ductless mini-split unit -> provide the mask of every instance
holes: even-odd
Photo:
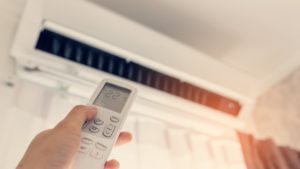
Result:
[[[217,135],[223,127],[229,127],[243,129],[245,123],[251,112],[256,96],[270,84],[274,83],[276,79],[269,83],[263,83],[252,77],[186,45],[104,8],[83,0],[28,0],[12,49],[12,55],[17,63],[17,75],[22,78],[54,88],[63,88],[70,93],[84,97],[89,97],[96,86],[103,78],[114,78],[133,84],[138,90],[138,98],[131,111],[137,112],[173,123],[179,124],[192,129],[202,128],[205,123],[215,124],[206,131]]]

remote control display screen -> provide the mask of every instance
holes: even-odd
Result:
[[[100,107],[103,107],[112,110],[116,112],[121,113],[122,110],[128,98],[131,91],[125,88],[120,87],[112,84],[110,83],[106,83],[99,94],[94,102],[94,104]]]

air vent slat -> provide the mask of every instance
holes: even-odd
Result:
[[[176,95],[178,96],[179,94],[180,88],[179,90],[180,81],[176,79],[172,79],[171,81],[171,85],[170,92],[171,94]]]
[[[52,46],[51,50],[53,53],[54,54],[61,56],[63,52],[63,39],[59,38],[61,37],[55,36],[54,35],[54,39],[53,37],[51,48]]]
[[[128,72],[126,72],[127,68],[127,64],[125,60],[123,60],[119,62],[117,69],[117,76],[122,77],[124,78],[126,73]]]
[[[136,63],[130,62],[128,65],[127,77],[128,79],[133,81],[137,81],[137,77],[138,65]]]
[[[153,73],[153,71],[149,70],[147,72],[146,70],[145,76],[143,80],[143,84],[147,86],[151,86],[152,79]]]
[[[185,83],[186,87],[185,85],[185,98],[187,98],[189,100],[193,100],[193,91],[194,87],[190,85]]]
[[[91,50],[90,49],[87,53],[87,64],[90,68],[91,67],[95,68],[95,66],[96,68],[95,63],[97,63],[95,53]]]
[[[236,116],[240,113],[241,106],[238,102],[206,90],[192,84],[180,81],[180,80],[157,71],[151,69],[134,62],[128,62],[121,56],[117,56],[113,54],[85,44],[75,40],[53,32],[46,29],[41,31],[38,41],[36,45],[36,49],[52,54],[59,57],[73,61],[77,63],[109,73],[144,85],[194,102],[211,108],[216,109],[231,115]]]
[[[107,60],[105,54],[106,53],[98,52],[97,67],[96,68],[100,70],[106,71],[107,69]]]
[[[84,49],[80,46],[78,44],[78,46],[75,51],[75,56],[74,61],[78,62],[79,63],[86,64],[86,62],[85,62],[87,58],[85,55],[84,57],[85,53]]]
[[[114,60],[114,58],[110,57],[108,59],[108,73],[114,74],[114,70],[115,64],[117,61]]]
[[[72,42],[67,42],[65,46],[65,50],[63,51],[64,55],[63,53],[64,56],[63,57],[70,60],[73,58],[71,58],[74,54],[74,47],[73,49],[74,45],[72,44],[70,43]]]
[[[142,83],[143,81],[144,72],[142,67],[138,67],[137,74],[137,80],[135,80],[139,83]]]

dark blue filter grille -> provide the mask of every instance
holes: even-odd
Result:
[[[135,82],[179,97],[223,112],[234,116],[238,116],[241,109],[241,105],[238,102],[226,97],[214,93],[196,86],[189,83],[183,82],[178,79],[157,71],[151,69],[134,62],[126,61],[123,56],[119,56],[80,42],[71,38],[64,36],[46,29],[43,29],[40,33],[36,47],[37,49],[61,58],[69,60],[116,76],[130,80]]]

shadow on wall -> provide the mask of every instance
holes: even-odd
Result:
[[[243,150],[245,160],[248,169],[299,169],[300,167],[300,152],[299,152],[288,147],[278,146],[271,139],[261,140],[256,140],[253,136],[240,133],[239,132],[239,136],[240,140]]]
[[[276,144],[283,145],[288,145],[299,150],[300,150],[300,137],[299,133],[300,125],[300,107],[299,103],[300,97],[300,68],[294,72],[278,84],[272,87],[268,92],[263,95],[258,99],[256,107],[253,114],[253,118],[255,122],[259,136],[260,137],[268,137],[273,138]]]

